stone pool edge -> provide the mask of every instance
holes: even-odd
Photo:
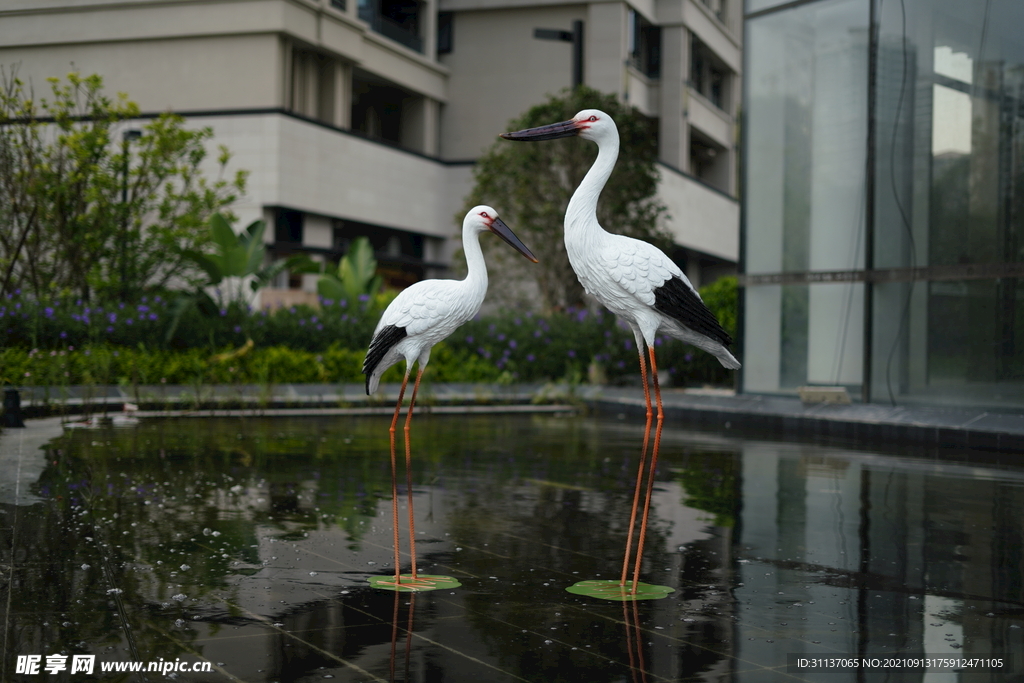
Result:
[[[769,434],[774,438],[826,438],[878,443],[989,450],[1024,453],[1024,413],[974,408],[868,404],[805,404],[796,398],[716,391],[668,389],[663,393],[666,418],[675,426]],[[138,405],[137,417],[233,416],[310,416],[390,414],[400,386],[383,384],[378,395],[367,397],[361,384],[281,384],[271,386],[245,385],[171,386],[167,385],[117,386],[26,387],[21,390],[24,417],[64,416],[68,421],[82,414],[120,413],[126,402]],[[639,387],[577,386],[546,384],[485,385],[436,383],[423,386],[416,410],[440,413],[557,413],[585,409],[604,414],[643,416],[644,398]]]

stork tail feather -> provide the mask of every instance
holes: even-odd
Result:
[[[366,391],[368,396],[371,392],[371,379],[375,374],[378,367],[388,352],[392,348],[408,335],[405,328],[389,325],[384,327],[376,334],[371,342],[362,367],[362,373],[366,375]]]

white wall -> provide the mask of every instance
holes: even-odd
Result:
[[[738,260],[739,241],[737,228],[739,219],[739,202],[730,198],[664,166],[659,166],[661,177],[658,196],[668,207],[669,218],[665,223],[676,243],[700,251],[732,261]]]

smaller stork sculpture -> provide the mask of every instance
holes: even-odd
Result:
[[[423,591],[460,585],[450,577],[418,574],[416,562],[410,439],[411,421],[418,388],[433,346],[476,315],[485,297],[488,284],[486,266],[478,237],[481,232],[490,230],[535,264],[537,259],[490,206],[480,205],[470,210],[464,219],[462,237],[468,272],[464,280],[427,280],[419,282],[402,291],[385,310],[375,330],[363,366],[367,396],[376,392],[382,373],[403,359],[407,364],[390,429],[390,446],[392,481],[392,507],[394,526],[394,577],[373,577],[370,584],[383,589],[402,591]],[[404,428],[411,574],[400,574],[400,549],[395,434],[400,411],[413,365],[419,363]]]

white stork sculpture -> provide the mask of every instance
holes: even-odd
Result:
[[[630,325],[636,340],[646,404],[646,429],[634,495],[620,585],[625,590],[652,419],[652,406],[644,353],[645,345],[650,359],[652,381],[657,407],[657,422],[630,593],[636,595],[663,421],[663,409],[654,350],[655,335],[660,331],[713,354],[725,368],[736,369],[741,365],[726,347],[733,341],[706,306],[681,269],[659,249],[643,241],[606,232],[597,220],[597,200],[616,163],[619,147],[617,127],[610,115],[598,110],[589,109],[579,112],[572,120],[500,135],[511,141],[535,141],[577,136],[598,143],[598,157],[569,201],[564,220],[564,239],[569,261],[585,290]]]
[[[433,345],[446,338],[460,326],[475,316],[484,300],[488,284],[486,266],[478,238],[481,232],[489,229],[535,264],[536,258],[489,206],[479,205],[470,210],[464,219],[462,237],[468,272],[464,280],[427,280],[419,282],[402,291],[385,310],[375,330],[362,369],[366,377],[366,395],[376,392],[382,373],[403,359],[407,364],[390,429],[390,443],[394,529],[395,578],[393,584],[375,583],[380,587],[398,590],[428,590],[434,587],[432,578],[424,580],[418,576],[416,560],[411,466],[410,427],[417,391]],[[398,503],[395,445],[396,426],[412,367],[417,360],[419,364],[404,429],[405,441],[411,574],[403,576],[400,571]]]

